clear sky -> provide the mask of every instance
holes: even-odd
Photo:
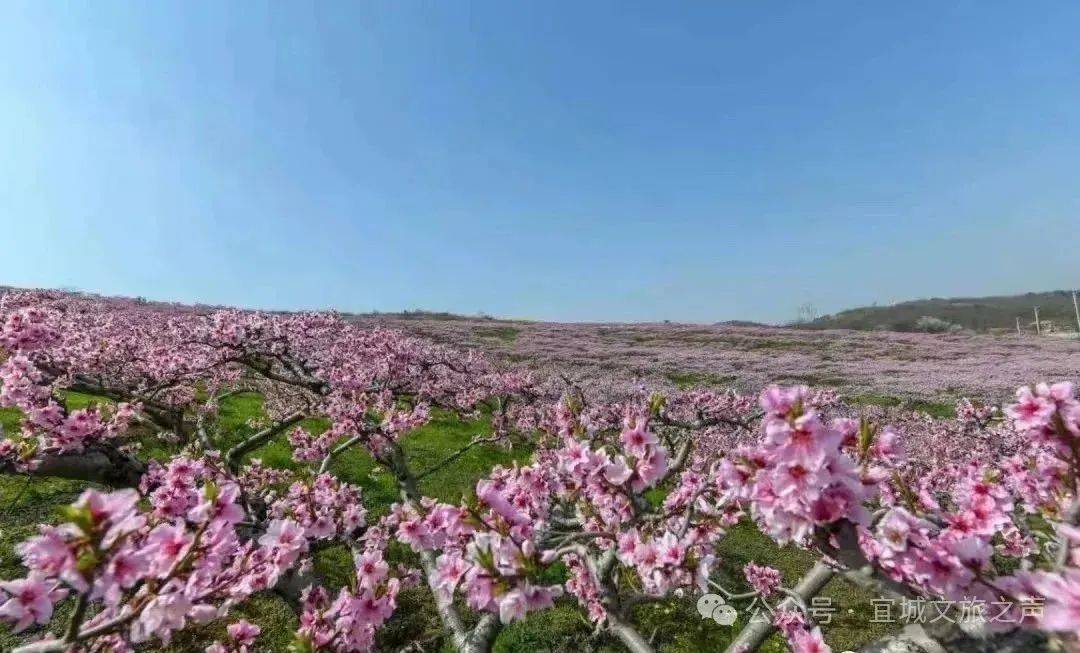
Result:
[[[295,2],[59,3],[0,4],[0,283],[270,308],[423,309],[564,320],[789,320],[809,300],[821,311],[919,297],[1022,292],[1080,286],[1080,2],[484,2]]]

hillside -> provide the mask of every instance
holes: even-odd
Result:
[[[1043,378],[1072,379],[1080,365],[1080,343],[1073,339],[1026,336],[974,334],[969,332],[938,334],[679,324],[653,324],[518,322],[484,319],[428,320],[386,315],[357,316],[352,319],[411,332],[444,343],[481,350],[497,358],[583,381],[644,383],[651,387],[708,385],[754,391],[770,383],[802,383],[836,389],[840,394],[930,400],[949,403],[961,396],[997,401],[1010,396],[1017,386]]]
[[[965,298],[933,298],[908,301],[886,306],[860,307],[821,317],[811,322],[798,325],[803,328],[828,329],[915,331],[917,319],[924,316],[935,317],[971,330],[982,332],[998,330],[1016,331],[1016,317],[1020,317],[1021,329],[1035,333],[1033,307],[1038,307],[1040,320],[1045,328],[1047,322],[1052,323],[1054,331],[1076,331],[1076,320],[1070,291],[1059,290],[1039,293],[1028,293],[1020,295]]]

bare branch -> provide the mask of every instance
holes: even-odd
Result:
[[[421,480],[453,463],[475,446],[483,444],[493,444],[498,442],[500,438],[495,435],[490,437],[476,437],[465,446],[459,449],[443,460],[430,468],[416,475],[417,480]]]
[[[298,423],[308,416],[303,413],[298,412],[289,416],[280,422],[254,434],[228,451],[224,458],[227,465],[234,470],[237,466],[241,457],[263,445],[288,428]]]

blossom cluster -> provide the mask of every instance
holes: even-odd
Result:
[[[448,598],[460,590],[471,608],[498,614],[504,624],[520,619],[528,612],[549,607],[562,592],[560,586],[544,586],[538,582],[545,564],[532,540],[547,508],[543,501],[548,480],[531,468],[497,470],[492,479],[480,481],[477,486],[478,506],[452,506],[425,499],[417,506],[397,504],[389,525],[395,526],[397,539],[417,550],[439,551],[432,590]]]
[[[317,434],[311,432],[303,427],[297,427],[289,433],[288,442],[292,448],[294,460],[302,463],[319,462],[326,457],[335,441],[340,440],[340,434],[330,431]]]
[[[354,538],[365,525],[366,510],[363,505],[360,488],[340,481],[330,474],[320,474],[310,482],[297,481],[291,485],[283,496],[272,503],[269,508],[270,516],[277,519],[291,519],[300,525],[309,539]]]
[[[238,491],[235,485],[218,486],[211,482],[201,485],[199,501],[179,515],[175,503],[151,496],[152,510],[146,512],[139,507],[139,494],[132,489],[106,493],[88,489],[66,512],[67,521],[57,527],[42,527],[40,533],[16,548],[30,574],[24,578],[6,582],[0,618],[13,622],[17,631],[48,622],[56,601],[71,593],[99,606],[98,612],[84,623],[82,632],[116,636],[123,642],[142,643],[155,638],[168,643],[173,633],[190,622],[199,623],[219,617],[250,594],[273,586],[279,576],[294,563],[307,546],[299,526],[290,521],[274,521],[257,542],[241,540],[236,529],[244,514],[235,501]]]
[[[1071,382],[1019,388],[1016,402],[1005,409],[1011,428],[1028,442],[1026,451],[1006,457],[997,465],[976,459],[940,470],[939,488],[948,488],[948,492],[914,492],[909,488],[892,489],[890,507],[872,530],[861,534],[860,543],[868,558],[888,577],[916,589],[919,593],[952,601],[971,600],[993,603],[1008,597],[1018,602],[1037,602],[1046,606],[1039,616],[1023,614],[1013,603],[1004,621],[1055,631],[1080,632],[1077,563],[1080,557],[1070,554],[1080,540],[1072,523],[1077,517],[1076,471],[1075,443],[1080,436],[1080,405]],[[1034,538],[1059,538],[1062,556],[1050,561],[1050,568],[1037,569],[1042,553]],[[1021,571],[1004,574],[994,559],[996,555],[1024,560]],[[1047,534],[1028,515],[1038,515],[1056,526]]]
[[[820,627],[809,624],[804,614],[797,610],[779,610],[774,615],[774,624],[787,641],[792,653],[831,653],[832,649],[826,644]]]
[[[775,594],[781,586],[782,578],[779,570],[767,566],[757,565],[752,561],[746,564],[743,571],[747,581],[758,595],[765,597],[769,597]]]
[[[496,469],[476,485],[475,502],[454,506],[423,500],[417,505],[399,505],[395,512],[397,538],[415,549],[439,552],[433,589],[447,598],[460,591],[471,608],[497,613],[505,624],[550,604],[564,588],[538,585],[543,570],[557,562],[564,562],[571,573],[564,590],[575,596],[597,623],[605,622],[611,602],[609,573],[600,569],[595,557],[607,554],[634,573],[643,592],[652,597],[663,597],[681,588],[704,587],[716,560],[712,552],[731,516],[714,510],[702,496],[711,491],[703,473],[687,469],[678,474],[678,483],[654,518],[645,518],[650,510],[644,493],[680,470],[675,468],[668,448],[650,427],[648,413],[659,408],[655,401],[585,408],[564,397],[534,423],[550,428],[552,446],[538,452],[531,466]]]
[[[395,612],[399,592],[414,581],[412,577],[391,569],[384,556],[388,536],[382,525],[369,529],[354,545],[355,582],[341,588],[332,600],[329,592],[321,586],[310,586],[304,590],[301,599],[300,627],[296,634],[294,649],[303,653],[329,652],[336,653],[361,653],[373,650],[376,632]]]
[[[816,527],[844,520],[865,525],[870,519],[864,504],[876,494],[877,484],[882,478],[880,471],[867,465],[860,465],[845,447],[853,442],[857,445],[858,425],[850,420],[839,419],[826,423],[815,407],[814,398],[805,386],[789,388],[772,387],[762,393],[760,402],[765,414],[763,426],[764,436],[757,445],[740,448],[730,457],[720,462],[717,480],[721,494],[728,499],[749,505],[753,516],[765,532],[781,543],[808,541]],[[862,443],[864,456],[876,454],[880,457],[896,455],[894,437],[885,431],[874,452],[866,436]]]
[[[0,364],[0,406],[18,408],[25,416],[20,434],[0,441],[0,464],[6,462],[21,470],[31,470],[37,467],[41,455],[46,452],[59,454],[78,453],[97,442],[118,437],[126,432],[132,419],[138,413],[139,405],[122,402],[113,407],[105,408],[96,406],[70,411],[53,397],[52,389],[45,376],[29,358],[21,354],[16,354]]]
[[[205,649],[205,653],[254,653],[255,649],[253,647],[255,641],[261,633],[260,627],[245,620],[241,620],[227,626],[226,630],[230,640],[227,644],[216,641]]]

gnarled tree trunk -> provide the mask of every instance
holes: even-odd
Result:
[[[108,446],[98,446],[76,453],[45,455],[36,469],[31,473],[35,476],[61,478],[91,482],[114,487],[136,487],[147,466],[135,457]]]

